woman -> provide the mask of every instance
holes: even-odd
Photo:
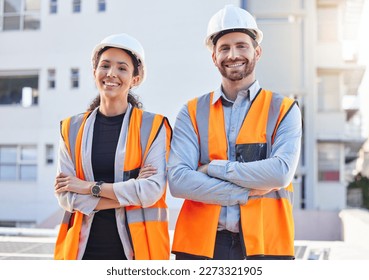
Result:
[[[58,170],[55,185],[55,192],[60,205],[65,211],[55,249],[54,259],[169,259],[168,209],[165,202],[166,184],[166,163],[171,135],[171,129],[168,121],[165,117],[140,110],[141,105],[131,92],[131,88],[139,86],[145,79],[144,50],[137,40],[126,34],[115,34],[106,38],[94,48],[92,55],[93,73],[99,93],[87,112],[66,119],[61,122],[61,135]]]

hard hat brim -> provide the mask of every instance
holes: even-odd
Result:
[[[260,45],[262,41],[263,37],[263,34],[261,30],[257,29],[234,28],[229,28],[229,29],[222,30],[218,32],[211,34],[205,38],[205,44],[207,48],[211,51],[213,51],[213,48],[217,40],[222,36],[229,33],[234,32],[242,32],[248,35]]]

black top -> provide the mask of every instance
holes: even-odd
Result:
[[[116,149],[124,116],[123,114],[117,116],[109,117],[103,115],[97,110],[96,120],[94,125],[94,129],[92,145],[92,165],[95,181],[103,181],[107,183],[114,183],[115,157]],[[127,259],[118,233],[115,213],[115,209],[109,209],[105,210],[101,210],[95,213],[83,259],[108,260],[116,260]]]

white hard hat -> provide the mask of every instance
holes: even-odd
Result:
[[[226,34],[230,32],[243,32],[249,35],[259,44],[260,44],[263,38],[263,34],[261,30],[257,26],[256,22],[254,18],[250,13],[243,9],[232,5],[226,5],[223,9],[219,10],[216,14],[213,15],[208,24],[207,35],[205,43],[209,50],[212,51],[214,44],[221,36]]]
[[[146,75],[146,70],[144,58],[144,50],[142,46],[138,40],[129,35],[124,33],[117,34],[111,35],[102,40],[98,45],[96,45],[92,52],[92,58],[91,56],[93,67],[96,60],[98,54],[101,49],[108,47],[118,48],[130,51],[137,59],[139,66],[138,64],[139,75],[141,78],[137,86],[142,83],[145,79]]]

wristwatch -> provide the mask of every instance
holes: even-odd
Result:
[[[96,182],[95,185],[94,184],[91,188],[91,194],[95,197],[100,197],[101,191],[101,186],[104,182],[102,181],[98,181],[100,182]]]

